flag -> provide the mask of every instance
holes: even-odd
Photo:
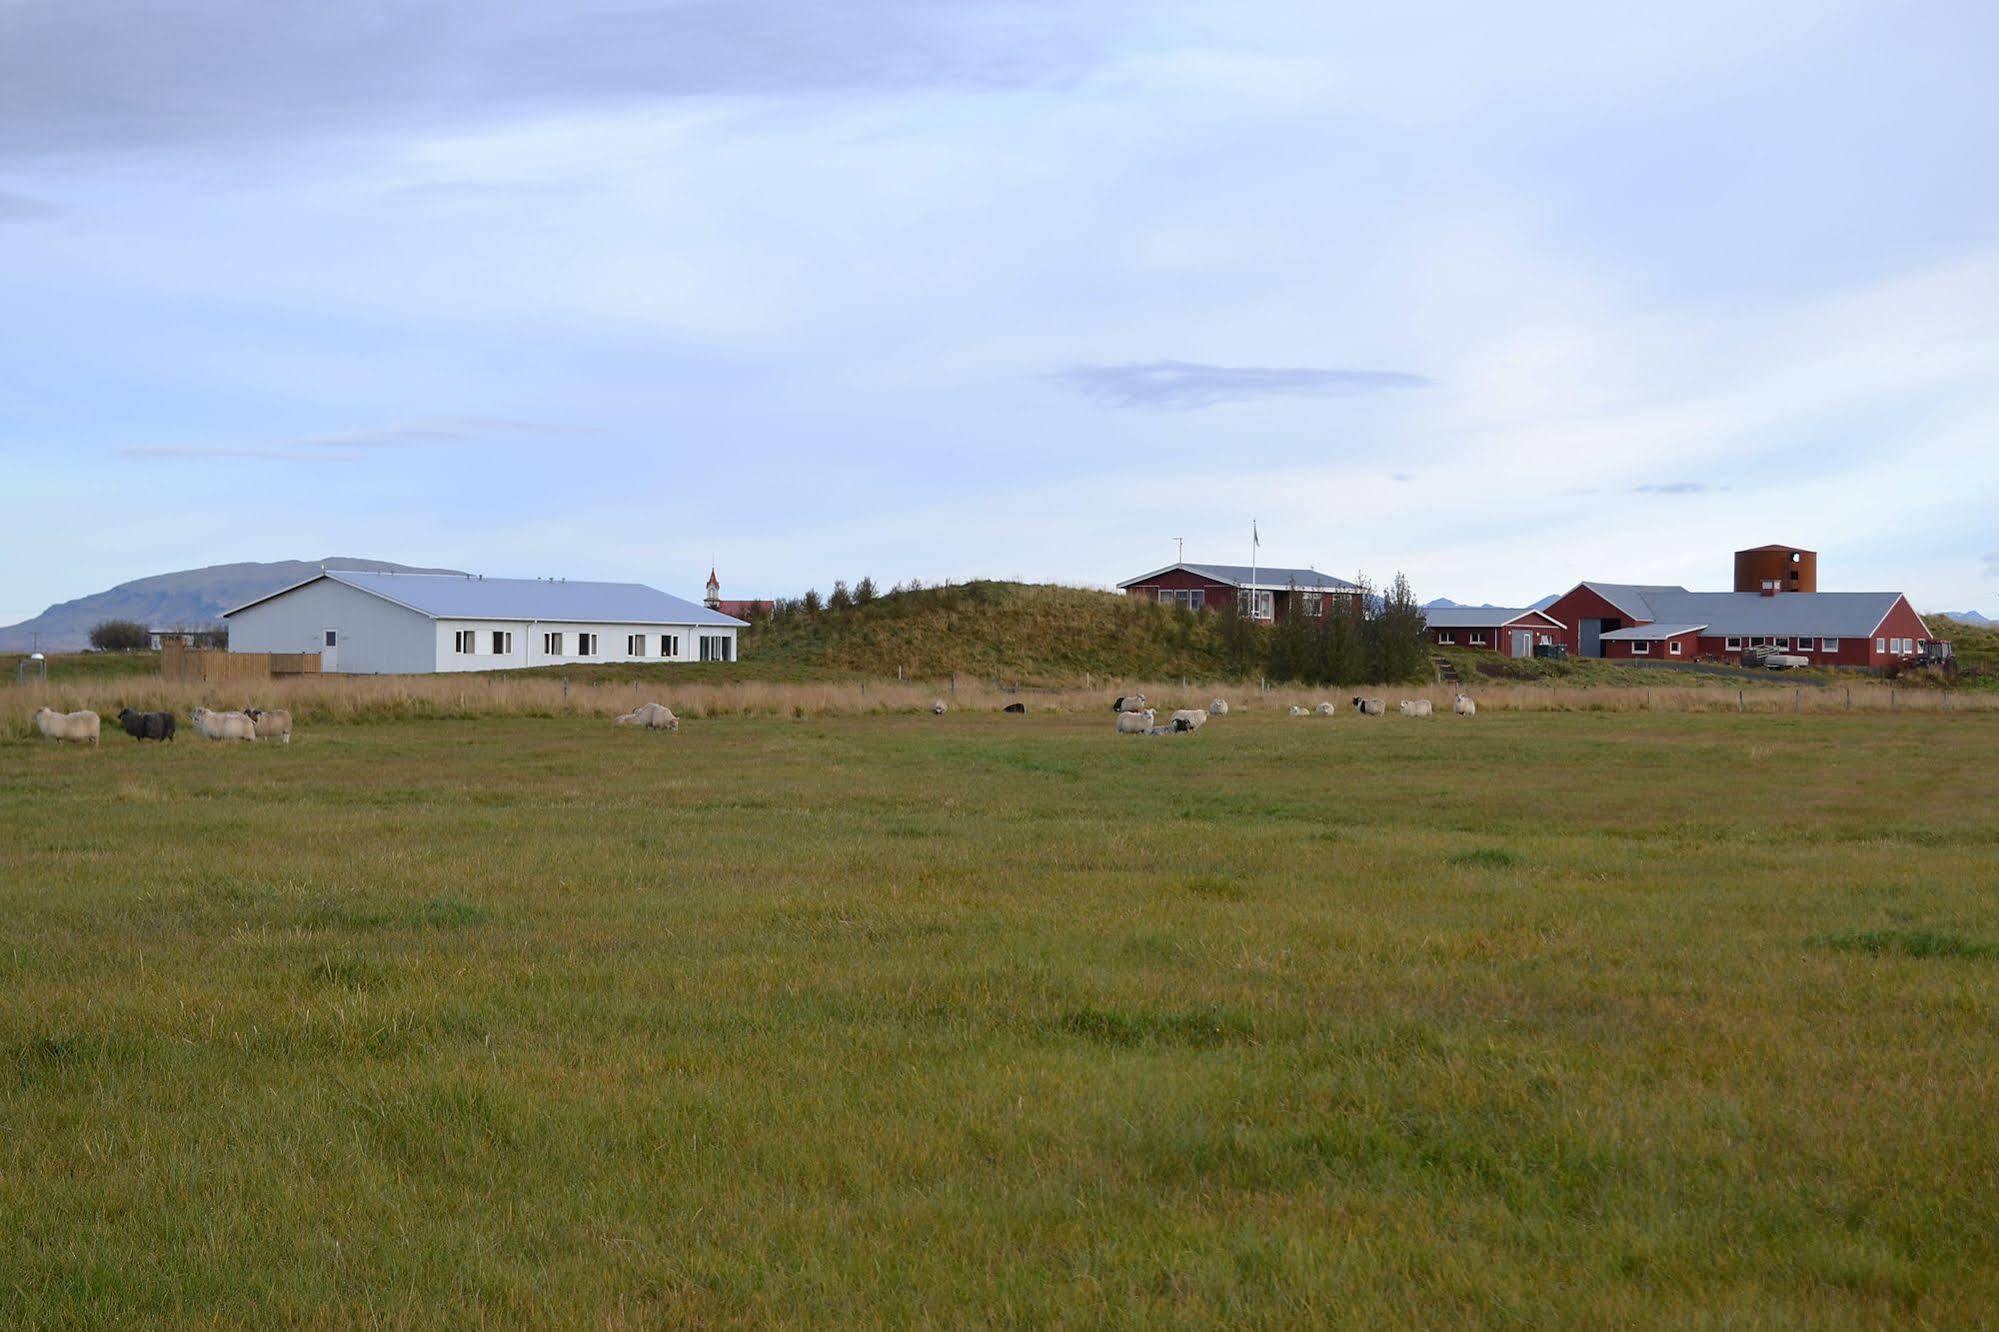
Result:
[[[1253,549],[1260,547],[1260,537],[1257,531],[1257,526],[1254,519],[1252,526],[1253,538]]]

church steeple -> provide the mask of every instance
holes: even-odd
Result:
[[[706,584],[704,604],[710,609],[718,609],[720,600],[719,593],[720,587],[718,578],[715,570],[711,565],[711,571]]]

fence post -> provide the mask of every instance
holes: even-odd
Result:
[[[1897,692],[1892,686],[1890,693],[1891,707],[1891,711],[1895,711],[1898,707]]]
[[[956,673],[953,671],[950,678],[950,693],[955,697],[956,689]]]
[[[1845,689],[1845,709],[1851,711],[1851,689],[1848,685]]]
[[[1738,693],[1738,713],[1745,711],[1744,693],[1739,688]]]
[[[1801,705],[1802,689],[1794,689],[1794,715],[1801,714]]]

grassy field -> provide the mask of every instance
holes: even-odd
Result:
[[[1118,739],[1104,713],[697,720],[675,735],[621,733],[590,717],[310,726],[292,746],[0,744],[0,1324],[334,1325],[788,1323],[1972,1326],[1999,1316],[1999,764],[1999,715],[1518,713],[1430,721],[1227,717],[1189,738]]]

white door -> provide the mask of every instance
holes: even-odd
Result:
[[[1531,631],[1513,630],[1511,634],[1512,649],[1510,654],[1515,658],[1531,658],[1533,654],[1533,635]]]
[[[321,660],[321,671],[329,673],[338,671],[338,645],[339,633],[337,628],[324,628],[322,635]]]

